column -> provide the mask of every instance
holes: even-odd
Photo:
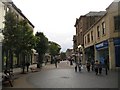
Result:
[[[83,64],[86,64],[85,57],[85,51],[83,47],[82,54]]]
[[[98,58],[98,51],[96,50],[96,46],[94,44],[94,60],[96,61]]]
[[[115,69],[115,49],[113,39],[109,39],[111,40],[108,40],[109,46],[109,68],[111,69]]]

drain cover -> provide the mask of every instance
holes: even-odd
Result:
[[[66,78],[66,79],[71,77],[64,76],[60,78]]]

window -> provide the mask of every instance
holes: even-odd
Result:
[[[85,45],[86,43],[86,35],[85,37]]]
[[[6,6],[4,4],[4,10],[6,10]]]
[[[102,35],[106,34],[105,33],[105,22],[102,22]]]
[[[97,33],[98,39],[100,36],[100,28],[101,27],[97,26]]]
[[[115,15],[114,20],[115,31],[120,31],[120,16],[116,16]]]
[[[93,41],[93,31],[91,31],[91,41]]]
[[[7,10],[8,13],[9,9],[8,6],[6,10]]]
[[[87,38],[88,44],[90,41],[90,33],[89,35],[88,33]]]

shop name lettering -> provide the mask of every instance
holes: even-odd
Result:
[[[97,45],[96,44],[96,48],[103,47],[105,45],[102,43]]]

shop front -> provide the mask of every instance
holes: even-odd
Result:
[[[115,63],[116,67],[120,67],[120,38],[117,38],[113,39],[113,40],[115,48]]]
[[[109,52],[108,45],[108,41],[104,41],[95,45],[96,51],[96,55],[97,55],[96,59],[102,63],[103,64],[104,64],[104,60],[108,57],[109,57]]]

